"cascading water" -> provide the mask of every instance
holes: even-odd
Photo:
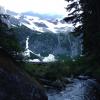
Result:
[[[72,58],[71,53],[72,55],[72,45],[69,33],[67,36],[69,42],[70,54],[71,59]]]
[[[69,57],[72,59],[74,59],[74,58],[79,56],[82,55],[82,49],[83,51],[82,42],[81,35],[76,37],[72,34],[71,33],[65,34],[60,34],[62,33],[58,34],[57,35],[57,42],[58,40],[57,46],[53,52],[53,54],[57,54],[61,56],[59,57],[63,56],[61,57],[66,57],[64,56]]]
[[[26,41],[26,45],[24,53],[25,56],[30,57],[30,54],[32,54],[39,58],[41,60],[44,58],[40,56],[42,55],[38,54],[35,53],[29,49],[29,36],[27,36]]]
[[[58,91],[54,89],[50,89],[47,91],[48,99],[49,100],[100,100],[100,94],[99,96],[100,92],[99,88],[100,90],[100,86],[95,80],[91,79],[88,79],[84,80],[74,79],[72,83],[68,84],[67,84],[65,89],[61,91]]]
[[[73,58],[77,56],[82,54],[82,51],[83,49],[81,36],[75,37],[72,35],[68,34],[67,36],[69,43],[70,53],[70,57]]]
[[[53,52],[54,55],[57,54],[55,55],[59,54],[63,54],[64,52],[64,50],[62,46],[61,35],[62,34],[57,34],[57,45]]]
[[[79,41],[76,37],[72,43],[71,49],[72,53],[71,51],[71,56],[72,58],[78,55],[79,51],[78,53],[79,47],[78,49]]]
[[[26,41],[26,49],[25,47],[26,50],[29,49],[29,45],[28,47],[29,43],[29,36],[27,36]]]
[[[65,57],[69,57],[73,59],[76,57],[81,55],[82,53],[82,49],[83,49],[82,45],[82,41],[81,36],[76,37],[71,34],[60,34],[62,33],[54,35],[53,37],[52,33],[49,37],[48,39],[47,34],[46,37],[46,38],[45,42],[41,39],[45,37],[45,34],[44,37],[39,35],[40,36],[36,39],[34,39],[34,41],[38,41],[40,40],[42,41],[38,42],[37,43],[38,44],[34,44],[35,42],[32,41],[29,37],[28,35],[26,39],[25,55],[29,57],[30,57],[30,54],[32,54],[36,56],[41,59],[43,59],[43,57],[41,58],[42,57],[38,55],[38,54],[42,55],[41,51],[44,50],[45,50],[45,53],[52,54],[57,57],[58,61],[60,58],[61,60],[67,58]],[[37,45],[39,46],[36,48],[38,49],[31,48],[33,44],[35,47]],[[56,41],[57,45],[55,46],[53,45]],[[49,42],[48,44],[47,40],[48,40],[49,38],[50,44]],[[51,38],[54,38],[54,37],[55,36],[55,38],[55,39],[50,39]],[[52,49],[50,52],[49,50],[52,48]],[[29,38],[30,40],[30,44],[29,43]],[[40,51],[38,48],[41,48]],[[45,49],[43,48],[47,48],[47,50]],[[30,46],[30,50],[29,47],[29,45]],[[50,37],[51,35],[52,37]],[[34,57],[33,55],[32,57]]]
[[[26,45],[24,53],[24,56],[29,57],[30,57],[30,52],[28,44],[29,46],[29,36],[27,36],[26,41]]]
[[[60,36],[60,34],[58,34],[58,43],[59,49],[61,47]]]

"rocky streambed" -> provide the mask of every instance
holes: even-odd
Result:
[[[47,90],[48,100],[100,100],[100,87],[98,83],[93,79],[73,79],[73,82],[69,84],[67,84],[64,90],[58,91],[60,90],[50,89],[50,88]]]

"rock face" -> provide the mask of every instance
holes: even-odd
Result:
[[[65,60],[65,58],[73,58],[81,55],[82,51],[82,36],[78,36],[76,37],[72,34],[71,33],[73,28],[71,27],[66,26],[66,22],[65,24],[62,22],[57,21],[57,25],[55,25],[56,23],[51,20],[40,20],[40,18],[36,17],[29,18],[31,17],[27,16],[19,16],[19,19],[17,15],[16,17],[5,14],[0,14],[0,18],[1,22],[6,24],[12,31],[13,29],[13,33],[17,38],[17,39],[20,43],[21,47],[25,48],[25,45],[26,39],[29,35],[29,49],[33,52],[37,54],[39,54],[44,57],[48,56],[50,54],[54,55],[58,60]],[[32,59],[37,59],[33,57]],[[65,26],[62,26],[63,25]]]
[[[25,72],[21,71],[10,56],[0,48],[0,100],[47,100],[47,96],[46,96],[44,91],[37,81],[33,80],[35,81],[31,80],[31,79]]]

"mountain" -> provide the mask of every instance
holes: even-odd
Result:
[[[30,11],[31,12],[26,12],[18,14],[18,13],[8,10],[6,10],[1,7],[1,14],[5,14],[10,15],[9,20],[10,21],[6,23],[8,24],[9,22],[14,26],[21,25],[21,24],[31,29],[32,30],[34,30],[40,32],[47,32],[58,33],[62,33],[60,32],[65,33],[70,33],[68,32],[73,31],[73,27],[68,24],[63,20],[62,20],[61,16],[57,15],[49,15],[34,13]]]
[[[82,39],[81,41],[80,37],[76,37],[72,34],[68,34],[73,31],[73,27],[72,27],[68,24],[63,21],[62,19],[58,18],[53,19],[49,17],[50,18],[44,19],[46,18],[39,17],[40,15],[39,16],[35,14],[34,16],[30,15],[28,14],[30,13],[23,13],[19,14],[11,12],[12,11],[7,11],[7,14],[1,14],[1,15],[0,19],[9,26],[9,29],[13,31],[13,32],[16,36],[19,41],[21,46],[25,49],[26,54],[30,54],[30,58],[34,60],[32,61],[40,61],[42,58],[42,61],[48,62],[48,60],[50,61],[63,59],[68,58],[73,58],[80,55],[82,50],[82,44],[81,46]],[[28,47],[26,50],[26,45],[27,37],[29,37],[28,42]],[[5,17],[6,15],[6,19]],[[39,58],[40,56],[40,60]]]
[[[13,16],[17,19],[19,19],[17,20],[21,22],[20,23],[29,28],[32,30],[38,31],[41,32],[47,32],[58,33],[62,32],[67,33],[73,30],[73,29],[71,26],[70,28],[68,24],[65,24],[67,23],[62,20],[58,19],[49,19],[51,18],[46,19],[42,19],[38,16],[31,16],[22,14],[18,14],[18,15]]]

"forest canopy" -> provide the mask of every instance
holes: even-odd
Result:
[[[96,59],[96,60],[100,60],[100,4],[99,6],[100,2],[99,0],[92,1],[90,0],[65,0],[70,3],[69,4],[66,8],[68,12],[69,10],[69,13],[68,18],[67,16],[64,20],[67,22],[73,23],[73,24],[75,27],[75,33],[83,34],[83,47],[84,51],[83,49],[83,54],[89,57],[92,57]],[[79,22],[80,24],[77,27],[77,25]]]

